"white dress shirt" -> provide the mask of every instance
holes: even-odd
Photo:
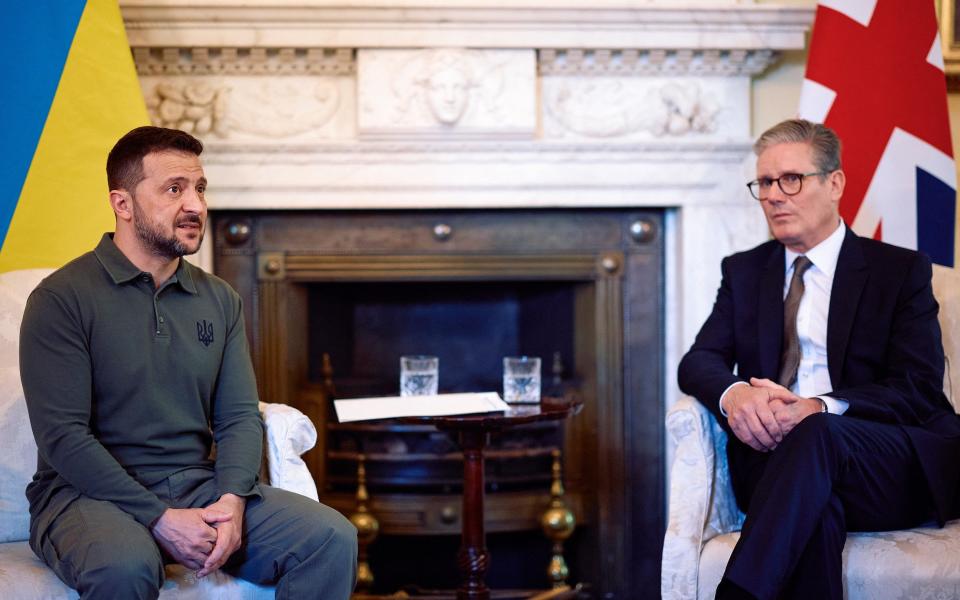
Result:
[[[792,392],[802,397],[819,397],[826,403],[828,411],[834,414],[843,414],[849,406],[848,402],[823,395],[833,390],[827,362],[827,328],[830,299],[837,262],[847,228],[841,222],[833,233],[819,244],[806,252],[805,256],[812,262],[812,266],[804,273],[804,292],[799,305],[797,316],[797,330],[801,353],[801,357],[796,380],[791,388]],[[783,294],[785,299],[794,269],[794,262],[799,254],[786,248],[785,254],[786,268]]]
[[[827,351],[827,328],[830,299],[837,262],[846,231],[841,220],[834,232],[819,244],[804,253],[813,265],[803,274],[804,292],[799,305],[797,316],[797,330],[801,353],[801,357],[796,380],[790,391],[802,397],[819,397],[824,401],[829,412],[835,414],[843,414],[850,404],[843,400],[823,395],[830,392],[833,388],[828,368]],[[787,295],[794,268],[794,261],[801,254],[785,249],[785,271],[783,297]],[[722,401],[731,387],[747,383],[736,382],[725,390],[720,399],[721,413],[726,416]]]

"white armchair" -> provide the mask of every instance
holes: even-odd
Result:
[[[29,521],[28,506],[24,491],[36,468],[37,449],[31,431],[19,376],[18,357],[18,335],[23,309],[29,293],[50,270],[38,269],[0,273],[0,598],[23,600],[35,599],[72,600],[79,598],[77,592],[64,585],[28,547]],[[317,499],[315,484],[300,455],[315,445],[317,432],[309,419],[294,408],[283,405],[261,403],[260,408],[266,428],[265,452],[270,482],[274,485]],[[233,578],[219,571],[199,580],[185,567],[174,565],[166,568],[166,581],[160,593],[161,600],[215,600],[226,599],[265,600],[274,598],[274,589]]]
[[[664,542],[661,571],[661,593],[665,600],[711,600],[737,540],[743,517],[736,504],[730,483],[726,452],[726,434],[709,411],[692,398],[683,398],[667,411],[666,424],[669,442],[674,448],[670,477],[667,529]],[[934,526],[891,532],[849,534],[843,552],[844,598],[869,600],[892,599],[910,600],[960,598],[960,520],[954,520],[941,529]],[[940,304],[940,319],[948,367],[945,374],[945,392],[957,408],[952,382],[960,383],[960,277],[952,270],[934,267],[934,292]]]

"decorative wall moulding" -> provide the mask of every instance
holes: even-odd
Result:
[[[204,47],[183,48],[166,46],[153,48],[133,46],[133,54],[138,74],[143,75],[352,75],[356,69],[352,48],[306,48],[222,47],[218,48]]]
[[[706,49],[697,50],[689,49],[595,49],[591,50],[577,49],[541,49],[538,54],[539,72],[544,75],[585,76],[596,75],[601,76],[660,75],[677,76],[752,76],[760,74],[777,59],[779,53],[768,48],[755,50],[737,49],[732,50]]]
[[[779,53],[770,49],[746,50],[694,49],[565,49],[543,48],[537,52],[537,67],[541,75],[573,75],[580,76],[601,75],[751,76],[761,73],[778,58]],[[189,48],[167,47],[132,47],[138,75],[324,75],[345,76],[352,75],[356,69],[354,50],[349,48],[329,48],[197,47]]]
[[[358,134],[363,137],[426,137],[442,136],[448,139],[466,136],[477,137],[533,137],[537,127],[536,71],[534,50],[471,50],[459,48],[421,50],[379,49],[358,49]]]
[[[769,5],[730,0],[711,3],[670,0],[639,2],[628,0],[521,0],[493,2],[474,0],[120,0],[130,43],[132,47],[190,47],[266,47],[403,48],[458,47],[491,48],[590,48],[803,49],[805,34],[813,19],[813,8]]]
[[[140,81],[153,125],[182,129],[209,140],[211,135],[229,142],[270,144],[275,142],[328,140],[342,134],[333,119],[340,114],[339,122],[353,122],[353,112],[344,108],[344,97],[351,98],[352,80],[342,77],[292,76],[274,77],[178,77],[160,77],[146,75]]]
[[[636,80],[626,81],[620,78],[600,78],[572,79],[568,81],[544,80],[542,85],[545,108],[545,127],[549,138],[562,137],[553,131],[554,127],[589,138],[621,138],[634,134],[658,137],[673,137],[702,134],[733,133],[729,131],[718,132],[718,120],[722,107],[722,98],[715,91],[707,90],[697,81],[657,80],[648,84]]]

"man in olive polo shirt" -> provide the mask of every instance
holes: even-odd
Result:
[[[21,377],[39,454],[37,472],[27,490],[31,511],[31,547],[81,598],[157,598],[164,575],[163,562],[179,562],[203,577],[219,568],[252,582],[277,584],[276,598],[348,599],[355,581],[357,532],[339,513],[310,499],[257,483],[262,447],[262,428],[239,296],[227,283],[187,263],[182,256],[198,251],[206,222],[205,179],[199,157],[202,143],[182,131],[142,126],[119,139],[107,161],[110,202],[116,217],[116,232],[104,236],[95,250],[80,257],[45,279],[29,298],[21,327]],[[216,459],[209,458],[215,441]]]

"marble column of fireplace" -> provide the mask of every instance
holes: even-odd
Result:
[[[712,304],[722,256],[762,241],[767,234],[762,215],[742,184],[752,175],[750,79],[772,65],[781,51],[802,48],[812,9],[727,0],[713,2],[597,0],[534,1],[415,0],[208,0],[198,3],[175,0],[120,0],[142,87],[155,123],[192,130],[205,141],[210,210],[303,209],[357,210],[647,207],[664,208],[665,276],[664,404],[670,405],[678,393],[672,384],[676,365]],[[198,261],[213,268],[209,241]]]

